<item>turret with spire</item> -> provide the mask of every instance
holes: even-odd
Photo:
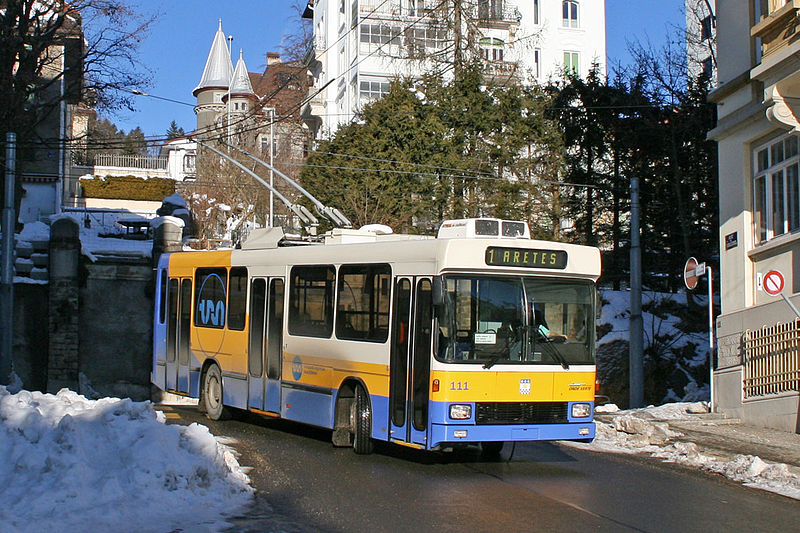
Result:
[[[193,92],[197,100],[195,111],[197,118],[197,131],[216,126],[216,118],[226,110],[226,99],[231,81],[235,77],[230,53],[222,27],[222,21],[220,20],[205,66],[200,82]]]
[[[240,116],[245,113],[253,111],[258,98],[253,89],[243,56],[243,52],[240,49],[240,55],[233,73],[229,93],[231,106],[230,107],[230,114]],[[228,94],[223,96],[223,102],[228,103]]]

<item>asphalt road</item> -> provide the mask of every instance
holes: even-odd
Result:
[[[378,445],[374,454],[362,456],[330,444],[330,432],[242,413],[233,421],[213,422],[192,408],[167,407],[169,423],[198,422],[207,425],[214,434],[235,438],[240,465],[253,467],[249,474],[257,493],[254,503],[242,516],[234,517],[231,531],[262,532],[328,531],[333,532],[425,531],[448,532],[603,531],[685,532],[690,531],[799,531],[800,502],[736,484],[721,477],[647,458],[584,451],[553,443],[521,443],[512,452],[508,443],[499,460],[482,459],[477,449],[453,453],[426,453],[387,444]]]

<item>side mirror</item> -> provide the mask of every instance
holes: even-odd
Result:
[[[441,276],[434,276],[432,280],[432,303],[435,308],[438,308],[444,305],[445,301],[445,296],[443,282]]]

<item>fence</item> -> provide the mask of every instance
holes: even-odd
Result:
[[[755,330],[747,330],[744,335],[744,376],[743,383],[745,399],[790,391],[800,391],[800,319],[785,323],[780,323]]]
[[[166,170],[168,163],[168,157],[147,156],[114,154],[97,154],[94,161],[95,166],[131,168],[149,170]]]

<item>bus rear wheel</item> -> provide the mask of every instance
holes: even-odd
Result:
[[[206,415],[213,420],[224,420],[230,418],[230,411],[223,403],[223,386],[221,372],[217,365],[211,365],[204,375],[203,382],[203,399]]]
[[[373,448],[373,444],[371,438],[371,409],[369,399],[365,390],[360,385],[355,390],[354,413],[354,418],[353,422],[354,430],[353,448],[356,454],[368,454],[372,452]]]

